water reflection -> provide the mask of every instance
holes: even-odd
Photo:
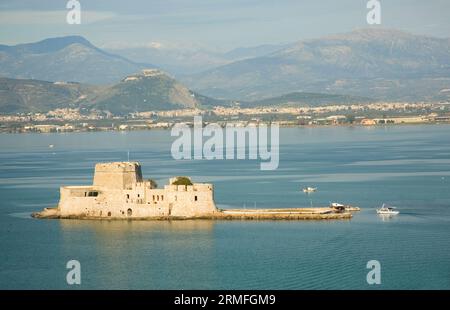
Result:
[[[86,283],[96,283],[96,287],[114,288],[159,288],[176,289],[184,287],[189,287],[189,283],[185,283],[186,279],[198,279],[194,282],[199,284],[198,288],[209,288],[215,281],[215,250],[214,221],[206,220],[162,221],[99,221],[77,220],[60,220],[63,241],[62,250],[67,259],[75,259],[79,258],[86,275]]]
[[[387,214],[377,214],[380,219],[384,222],[396,221],[397,219],[397,215]]]
[[[109,236],[112,234],[124,234],[132,232],[145,232],[150,233],[154,231],[160,231],[162,230],[171,232],[190,231],[213,231],[215,221],[207,220],[177,220],[167,221],[163,220],[157,221],[135,220],[131,221],[125,220],[76,220],[70,219],[64,220],[59,220],[62,231],[91,231],[98,234],[105,234]]]

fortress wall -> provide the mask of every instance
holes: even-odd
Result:
[[[198,191],[213,191],[213,186],[212,184],[204,183],[194,183],[194,188]]]
[[[214,202],[213,197],[212,186],[210,185],[198,190],[195,185],[193,186],[184,187],[180,190],[172,190],[166,189],[166,194],[170,204],[171,204],[171,216],[200,216],[210,214],[217,212],[217,209]]]
[[[178,187],[177,185],[165,185],[164,188],[164,190],[172,191],[176,191]]]
[[[85,202],[89,207],[93,202],[95,197],[85,197],[89,191],[93,191],[93,187],[89,186],[82,187],[60,187],[60,199],[58,205],[58,209],[62,216],[80,213],[84,211],[80,202]]]
[[[162,189],[147,189],[146,192],[146,202],[147,208],[154,210],[155,209],[162,209],[166,210],[166,214],[164,215],[168,216],[169,214],[169,209],[167,196],[164,190]]]
[[[63,216],[69,216],[73,215],[84,214],[93,209],[97,205],[103,205],[106,203],[105,199],[101,195],[97,196],[87,196],[88,193],[93,192],[100,193],[97,189],[93,187],[81,187],[77,188],[71,187],[60,187],[60,200],[58,206],[59,213]]]
[[[142,186],[136,186],[135,190],[127,191],[129,190],[124,191],[124,195],[126,193],[130,195],[130,199],[125,199],[128,201],[123,205],[117,207],[125,210],[131,209],[132,217],[161,217],[169,215],[169,205],[166,194],[165,190],[161,189],[152,189],[148,187]]]
[[[101,216],[106,218],[110,217],[117,218],[132,218],[159,217],[164,217],[168,215],[168,205],[161,203],[157,205],[149,204],[123,203],[124,204],[116,203],[111,203],[109,207],[106,207],[104,211]],[[112,212],[110,216],[108,212]]]
[[[122,192],[122,196],[125,202],[128,203],[144,204],[147,203],[148,199],[148,192],[145,187],[136,187],[130,190],[123,190]]]
[[[99,191],[99,195],[95,197],[87,197],[77,194],[73,195],[74,191],[70,188],[62,187],[60,191],[61,195],[58,207],[60,215],[64,217],[77,216],[113,218],[149,217],[161,217],[169,215],[169,204],[160,201],[154,202],[137,201],[134,199],[127,199],[126,191],[118,190],[105,190]],[[92,187],[85,187],[82,191],[97,190],[99,188]]]
[[[160,189],[150,189],[143,187],[137,187],[133,190],[109,189],[95,186],[74,188],[68,187],[62,187],[61,192],[60,201],[58,206],[61,216],[78,216],[109,217],[132,217],[173,216],[180,217],[201,216],[211,214],[217,212],[213,197],[212,186],[204,186],[201,191],[196,188],[191,186],[187,191],[185,187],[180,191],[176,190]],[[90,192],[95,192],[98,196],[85,196]]]

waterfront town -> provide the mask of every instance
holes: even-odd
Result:
[[[281,127],[300,126],[322,126],[355,125],[368,126],[406,124],[450,123],[450,103],[446,102],[434,103],[400,103],[381,103],[319,106],[315,107],[260,107],[244,108],[237,105],[232,107],[216,107],[209,109],[186,109],[162,111],[152,111],[131,113],[127,115],[114,115],[107,111],[71,109],[66,108],[53,110],[46,113],[28,113],[0,115],[0,132],[9,133],[17,133],[36,132],[40,133],[57,132],[65,132],[129,130],[164,129],[170,128],[176,123],[183,122],[191,125],[194,116],[202,115],[205,122],[215,122],[223,126],[230,125],[238,127],[252,124],[277,122]]]

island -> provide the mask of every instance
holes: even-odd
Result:
[[[206,183],[193,183],[189,177],[175,177],[170,179],[169,184],[160,189],[152,179],[143,179],[141,165],[137,162],[111,162],[95,164],[95,171],[92,185],[84,186],[64,186],[60,188],[60,199],[57,207],[50,208],[31,214],[36,218],[63,219],[121,219],[160,220],[193,219],[283,219],[287,220],[330,219],[348,219],[353,216],[350,212],[335,209],[330,207],[318,208],[262,209],[218,209],[215,203],[213,185]]]

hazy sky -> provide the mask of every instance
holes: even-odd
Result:
[[[366,27],[367,0],[189,0],[80,0],[82,11],[82,25],[67,25],[66,20],[66,0],[0,0],[0,44],[12,44],[35,41],[50,37],[78,34],[85,37],[96,45],[103,47],[124,46],[142,46],[155,42],[161,42],[165,45],[187,47],[202,47],[212,49],[227,49],[271,43],[285,43],[335,33],[350,31],[356,28]],[[420,34],[426,34],[442,37],[450,37],[450,0],[381,0],[382,27],[394,28]]]

